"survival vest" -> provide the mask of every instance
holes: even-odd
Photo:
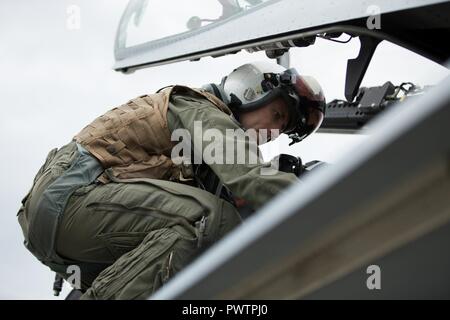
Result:
[[[175,165],[170,158],[171,151],[175,143],[171,141],[171,135],[167,121],[168,106],[171,95],[178,93],[206,99],[223,112],[231,115],[231,112],[225,104],[213,95],[204,91],[177,85],[165,88],[154,94],[140,96],[126,103],[107,112],[82,129],[73,139],[83,146],[100,161],[105,169],[110,168],[109,172],[119,179],[140,178],[150,178],[176,181],[181,180],[185,176],[182,166]],[[108,180],[104,174],[100,180]]]

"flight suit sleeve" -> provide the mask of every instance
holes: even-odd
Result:
[[[246,161],[242,164],[237,163],[231,164],[223,163],[207,163],[210,167],[219,178],[225,186],[227,186],[235,196],[245,199],[254,209],[258,209],[282,190],[290,185],[299,181],[295,174],[273,170],[267,175],[267,168],[271,168],[270,163],[264,163],[260,161],[251,164],[246,157]],[[241,129],[237,123],[228,115],[217,108],[210,102],[205,99],[190,96],[180,95],[172,95],[169,105],[168,118],[169,129],[172,133],[175,129],[186,129],[193,140],[194,134],[194,121],[201,121],[203,134],[207,129],[215,129],[221,132],[222,136],[222,149],[226,153],[227,135],[226,129]],[[245,152],[253,152],[249,140],[236,141],[241,138],[234,138],[235,142],[245,144]],[[201,147],[203,153],[209,142],[203,142]]]

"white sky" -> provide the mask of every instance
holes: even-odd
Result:
[[[0,128],[1,165],[0,204],[0,299],[53,299],[51,291],[53,275],[46,267],[41,265],[22,245],[23,238],[15,216],[21,199],[28,190],[34,176],[50,149],[64,145],[86,124],[109,109],[143,93],[151,93],[163,86],[175,83],[196,86],[209,82],[217,82],[237,66],[250,61],[265,59],[264,53],[249,54],[243,53],[220,58],[205,58],[198,62],[185,62],[141,70],[127,76],[112,70],[114,37],[121,14],[126,5],[127,0],[71,0],[47,0],[43,1],[1,0],[0,5],[0,63],[1,67],[0,86],[1,107]],[[315,76],[322,85],[328,100],[343,97],[346,59],[356,56],[359,45],[357,39],[346,45],[319,40],[314,47],[292,50],[291,64],[302,73]],[[376,53],[362,85],[380,85],[389,80],[396,84],[407,80],[421,85],[436,83],[448,74],[447,70],[399,47],[382,43]],[[351,156],[356,144],[364,142],[364,136],[317,134],[291,148],[287,148],[288,139],[282,138],[279,145],[283,152],[300,155],[305,162],[316,159],[331,162],[339,161]],[[81,8],[81,29],[68,31],[66,8],[73,3]],[[266,150],[268,155],[273,155],[274,151]]]

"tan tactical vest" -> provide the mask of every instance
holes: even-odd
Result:
[[[138,178],[149,178],[179,181],[188,176],[182,166],[176,166],[170,158],[174,144],[171,140],[171,134],[168,127],[167,118],[168,103],[172,94],[180,93],[205,98],[222,111],[230,115],[231,113],[227,106],[214,96],[206,92],[182,86],[167,87],[157,94],[143,95],[131,100],[127,103],[111,110],[96,119],[73,138],[97,158],[105,169],[110,168],[114,176],[121,179]],[[100,180],[106,182],[107,178],[104,174]]]

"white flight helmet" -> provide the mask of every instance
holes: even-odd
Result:
[[[289,122],[283,133],[289,134],[294,143],[299,142],[319,128],[323,120],[325,109],[325,99],[320,84],[311,76],[300,76],[294,68],[288,69],[274,63],[261,61],[245,64],[234,70],[228,76],[223,78],[220,85],[210,84],[203,87],[213,93],[229,106],[239,121],[239,114],[257,109],[279,97],[283,98],[287,102],[289,113]]]

